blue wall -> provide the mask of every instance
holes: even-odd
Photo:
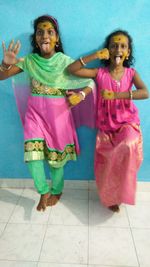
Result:
[[[58,20],[60,26],[60,30],[65,52],[74,58],[81,56],[100,48],[106,36],[112,31],[119,28],[129,31],[134,41],[134,53],[136,60],[135,66],[148,87],[150,88],[150,55],[149,51],[150,37],[150,22],[149,18],[150,4],[149,0],[128,0],[124,1],[120,0],[115,1],[111,0],[33,0],[11,0],[0,0],[0,44],[4,39],[7,45],[13,37],[16,40],[20,39],[22,46],[19,56],[25,56],[30,50],[29,36],[33,31],[32,26],[32,22],[36,17],[47,13],[55,16]],[[0,178],[27,178],[29,175],[27,168],[23,161],[23,132],[19,116],[17,112],[14,96],[11,84],[11,79],[0,82],[1,97],[0,98]],[[81,155],[77,162],[72,162],[67,165],[65,169],[65,175],[66,179],[93,179],[93,160],[95,137],[95,131],[83,127],[78,130],[79,139],[81,147]],[[149,108],[149,100],[135,101],[140,111],[141,122],[144,140],[144,161],[138,175],[139,180],[150,181],[150,148],[149,127],[150,123]],[[2,48],[0,54],[2,60]]]

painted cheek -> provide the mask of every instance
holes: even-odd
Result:
[[[55,46],[57,41],[55,37],[52,37],[51,40],[50,44],[51,48],[54,48]]]
[[[54,48],[56,44],[56,42],[54,43],[55,42],[51,42],[50,45],[51,48]]]
[[[127,50],[126,52],[123,53],[123,58],[122,56],[123,60],[125,60],[128,54]]]

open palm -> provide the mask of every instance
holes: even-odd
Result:
[[[19,41],[18,40],[15,44],[14,41],[12,40],[9,45],[7,50],[4,42],[2,43],[3,49],[3,54],[4,54],[3,58],[3,62],[7,65],[13,65],[17,63],[23,59],[19,58],[21,59],[17,59],[16,57],[19,52],[21,45]]]

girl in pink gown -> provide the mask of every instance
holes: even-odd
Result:
[[[144,83],[135,69],[130,67],[133,63],[132,46],[132,37],[125,31],[119,30],[110,34],[106,39],[104,49],[79,59],[68,67],[70,73],[84,77],[88,77],[95,78],[97,83],[98,95],[97,122],[98,131],[96,140],[95,161],[95,174],[98,191],[101,202],[107,207],[113,211],[118,212],[120,203],[124,203],[132,205],[135,203],[135,196],[136,188],[137,172],[141,164],[143,158],[142,153],[142,137],[140,127],[140,122],[137,108],[133,102],[133,99],[136,100],[144,99],[149,97],[148,91]],[[90,69],[88,68],[84,68],[87,63],[96,59],[100,59],[104,65],[104,67]],[[136,90],[132,90],[133,85],[135,86]]]

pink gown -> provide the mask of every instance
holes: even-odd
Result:
[[[95,116],[96,94],[96,90],[93,88],[93,94],[89,94],[83,102],[71,109],[69,108],[67,99],[64,91],[53,89],[41,84],[33,79],[30,85],[17,84],[13,83],[18,109],[24,128],[24,145],[25,149],[24,158],[26,162],[34,160],[40,160],[47,159],[51,166],[58,168],[64,166],[68,160],[76,160],[76,156],[80,153],[80,149],[76,132],[76,127],[83,125],[93,128],[95,127]],[[88,117],[86,113],[87,107],[90,113]],[[24,76],[24,73],[20,74]]]
[[[100,68],[97,75],[96,80],[98,88],[98,102],[97,125],[98,129],[99,129],[96,140],[95,165],[95,170],[96,182],[101,202],[106,206],[110,206],[123,203],[133,205],[135,202],[137,172],[141,164],[143,158],[142,151],[142,137],[140,129],[140,123],[137,109],[133,102],[133,101],[127,99],[105,100],[101,98],[100,93],[101,89],[107,89],[116,92],[123,92],[131,90],[133,84],[132,82],[135,71],[133,68],[126,68],[120,82],[113,80],[109,72],[108,68]]]

